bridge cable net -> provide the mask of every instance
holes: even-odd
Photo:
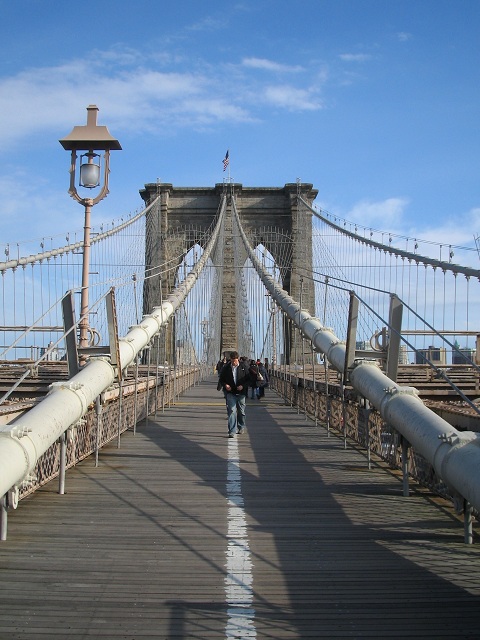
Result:
[[[358,398],[368,401],[369,405],[378,412],[383,420],[405,438],[406,442],[429,463],[448,488],[450,496],[460,496],[478,511],[480,504],[480,453],[477,443],[477,434],[473,432],[460,432],[424,405],[415,389],[399,385],[382,371],[375,358],[360,358],[354,362],[352,369],[348,372],[348,381]],[[345,380],[346,352],[345,342],[339,339],[331,328],[326,327],[320,319],[312,316],[282,288],[280,284],[264,269],[242,227],[234,200],[233,210],[238,230],[248,256],[264,285],[282,312],[301,334],[303,340],[310,341],[312,353],[320,353],[333,369]],[[383,319],[381,315],[374,312],[372,307],[364,305],[370,314]]]
[[[403,307],[399,365],[419,364],[416,374],[426,380],[441,380],[447,383],[463,403],[475,413],[480,413],[479,407],[463,393],[459,386],[468,375],[479,383],[480,371],[476,346],[480,332],[476,319],[479,311],[480,294],[479,287],[480,271],[471,267],[465,267],[407,251],[409,242],[418,251],[419,241],[382,232],[382,239],[388,235],[388,246],[372,239],[374,231],[363,229],[364,237],[359,234],[358,225],[344,221],[342,226],[329,220],[324,213],[319,213],[302,200],[305,210],[314,213],[314,274],[317,290],[318,314],[328,326],[333,326],[338,335],[345,336],[347,313],[343,313],[343,325],[332,316],[331,309],[339,309],[343,291],[343,309],[348,309],[347,291],[352,290],[362,303],[363,312],[359,317],[357,341],[359,347],[373,352],[382,350],[381,343],[387,343],[395,330],[389,323],[389,307],[394,296]],[[432,248],[441,254],[444,247],[430,243],[423,243],[424,248]],[[473,257],[471,250],[455,246],[457,252],[462,251],[467,258]],[[394,246],[395,241],[405,242],[406,248],[402,249]],[[449,246],[449,259],[453,258],[453,248]],[[354,231],[345,229],[347,225],[354,227]]]
[[[305,211],[310,211],[314,217],[313,243],[316,254],[313,271],[317,282],[317,302],[321,305],[326,296],[321,294],[333,284],[357,291],[384,318],[388,318],[390,297],[395,294],[405,306],[402,334],[409,337],[409,344],[402,351],[402,364],[427,362],[432,351],[438,350],[441,357],[437,364],[473,364],[473,354],[480,329],[477,319],[480,313],[480,270],[471,266],[462,266],[453,262],[453,258],[460,256],[470,263],[476,257],[474,249],[423,241],[367,228],[335,217],[310,205],[300,198]],[[337,319],[328,314],[337,306],[327,305],[317,310],[319,316],[324,317],[327,325],[335,327],[340,335],[345,335],[345,326],[340,328]],[[420,249],[438,252],[438,258],[419,254]],[[368,332],[361,340],[365,343],[369,342]]]
[[[171,287],[163,299],[162,293],[152,311],[137,321],[139,312],[137,303],[140,278],[133,280],[131,266],[141,267],[141,261],[128,263],[128,276],[117,276],[119,265],[112,262],[112,249],[105,251],[106,263],[112,267],[113,275],[103,283],[110,286],[113,281],[134,293],[123,306],[130,311],[130,325],[134,314],[136,322],[119,342],[120,363],[118,370],[111,365],[109,357],[91,357],[77,375],[52,385],[51,392],[32,408],[0,429],[0,495],[24,495],[45,482],[58,471],[58,441],[69,431],[69,443],[68,466],[97,449],[99,443],[92,440],[92,428],[85,428],[83,417],[96,402],[104,403],[116,378],[122,373],[120,380],[120,406],[123,385],[128,386],[137,393],[137,381],[128,381],[128,368],[133,366],[138,370],[139,361],[153,363],[152,352],[156,351],[157,363],[161,349],[160,340],[177,336],[174,348],[182,349],[177,358],[186,357],[206,374],[212,371],[210,367],[200,367],[199,356],[205,365],[214,361],[213,353],[219,352],[214,343],[214,328],[218,323],[219,312],[213,302],[221,269],[211,265],[221,265],[221,251],[225,205],[223,197],[213,224],[208,232],[197,233],[193,247],[192,263],[178,269],[184,259],[190,260],[188,253],[192,247],[192,236],[184,236],[181,250],[169,263],[146,270],[146,277],[170,279]],[[108,434],[102,444],[111,439],[140,419],[135,405],[131,411],[121,405],[117,410],[118,422]],[[212,325],[212,334],[201,330],[201,323],[195,319],[194,308],[205,313]],[[173,384],[182,375],[174,369]],[[178,333],[167,328],[175,325]],[[129,244],[134,235],[130,230]],[[189,378],[189,385],[196,381]],[[195,336],[192,327],[197,327]],[[148,399],[145,407],[148,414]],[[46,467],[42,467],[42,456]]]
[[[241,294],[236,301],[240,302],[239,315],[243,323],[243,327],[240,331],[244,341],[240,349],[242,353],[250,358],[269,362],[274,366],[284,358],[284,328],[277,306],[263,284],[250,259],[249,257],[239,268],[241,275]],[[283,235],[273,230],[260,228],[256,230],[252,237],[252,245],[255,246],[254,253],[266,272],[277,282],[282,283],[281,269],[280,264],[288,264],[288,257],[279,250],[278,237]],[[269,236],[276,238],[277,254],[276,260],[267,248]],[[287,241],[282,244],[286,250],[291,253],[291,242],[284,236]],[[243,248],[242,258],[246,254]],[[235,235],[240,239],[239,234]]]
[[[0,358],[17,361],[21,358],[36,359],[44,353],[50,343],[56,340],[63,331],[61,300],[68,290],[78,294],[81,290],[83,250],[83,240],[78,239],[84,231],[66,233],[67,244],[56,248],[53,243],[58,240],[58,236],[42,238],[38,246],[41,250],[26,256],[20,256],[21,247],[29,245],[18,243],[14,249],[8,244],[3,247],[7,261],[0,262],[0,272],[2,276],[2,298],[3,304],[0,331],[1,341]],[[128,217],[93,226],[91,232],[90,282],[92,315],[96,316],[94,324],[97,332],[105,332],[106,318],[95,307],[97,298],[101,298],[106,288],[111,286],[122,287],[123,291],[119,293],[119,326],[126,331],[132,319],[122,315],[125,298],[132,296],[132,288],[126,295],[125,291],[144,270],[145,257],[145,218],[149,211],[158,205],[155,200],[148,207]],[[59,360],[65,352],[61,346],[49,356],[49,360]],[[132,306],[138,309],[142,291],[135,287],[137,299],[132,300]],[[101,292],[95,297],[96,290]]]
[[[212,253],[198,277],[195,287],[190,293],[175,314],[176,358],[177,362],[192,364],[201,362],[206,365],[212,370],[217,361],[220,348],[221,298],[222,275],[223,231],[221,231],[219,239]],[[203,255],[204,248],[198,239],[198,231],[192,234],[186,246],[194,245],[185,252],[182,262],[176,273],[175,280],[177,287],[186,280],[188,275]],[[188,353],[185,349],[188,344]]]

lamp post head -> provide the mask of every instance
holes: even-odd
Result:
[[[87,124],[82,126],[75,126],[71,132],[65,138],[58,140],[65,150],[83,150],[87,151],[98,150],[121,150],[122,148],[118,140],[111,136],[106,126],[97,125],[97,117],[99,109],[96,105],[89,105],[87,108]]]
[[[65,138],[58,140],[64,149],[71,151],[70,185],[69,192],[71,197],[81,204],[96,204],[108,194],[109,161],[110,150],[121,150],[122,148],[118,140],[112,137],[106,126],[97,125],[98,106],[90,104],[87,108],[87,124],[82,126],[75,126],[71,132]],[[95,159],[101,157],[94,151],[104,151],[104,178],[100,193],[93,199],[83,198],[79,195],[75,186],[77,151],[86,151],[81,156],[81,163],[79,175],[79,186],[89,189],[93,189],[100,186],[100,175],[101,171],[100,162],[96,163]],[[82,162],[83,158],[87,160]]]

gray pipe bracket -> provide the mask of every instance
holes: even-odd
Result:
[[[32,428],[29,428],[19,425],[6,432],[10,437],[18,439],[20,439],[27,436],[28,434],[32,432]]]
[[[386,412],[388,404],[396,397],[405,396],[410,396],[419,399],[419,395],[418,390],[413,387],[398,387],[392,386],[384,388],[384,393],[386,394],[381,400],[379,409],[381,414],[384,416]]]
[[[16,484],[7,491],[6,497],[7,503],[7,509],[11,509],[16,510],[18,506],[19,498],[19,487]]]
[[[150,334],[148,330],[148,326],[146,326],[142,324],[135,324],[137,325],[133,325],[128,329],[131,331],[136,329],[141,330],[143,331],[148,340],[150,340]],[[130,342],[134,342],[134,338],[131,338],[127,340]]]
[[[438,437],[441,442],[448,444],[452,447],[464,446],[471,443],[475,441],[480,442],[480,435],[474,432],[468,431],[467,432],[451,433],[444,433],[439,435]]]
[[[390,396],[390,398],[394,396],[401,395],[407,395],[415,397],[419,397],[419,393],[417,389],[413,387],[394,387],[390,387],[384,388],[384,392]]]
[[[338,339],[332,339],[329,347],[326,354],[328,358],[332,350],[333,349],[339,345],[346,345],[346,341],[345,341]]]
[[[353,369],[361,365],[364,366],[373,366],[380,370],[380,362],[379,364],[378,360],[368,358],[356,358],[353,363],[352,368]]]
[[[53,393],[62,389],[66,389],[74,391],[82,390],[83,384],[79,383],[76,383],[61,381],[55,382],[49,385],[49,394]]]
[[[19,500],[20,490],[28,489],[39,480],[34,474],[28,474],[22,481],[20,485],[16,484],[10,488],[7,492],[6,497],[6,503],[7,509],[11,509],[16,510],[18,506]]]
[[[163,311],[162,309],[160,313],[155,313],[156,309],[154,309],[154,311],[151,315],[151,317],[155,320],[157,324],[159,329],[163,326],[165,326],[168,324],[168,320],[165,320]]]

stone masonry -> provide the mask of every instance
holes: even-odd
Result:
[[[275,239],[275,234],[268,234],[268,228],[282,232],[291,239],[290,261],[282,270],[283,287],[311,313],[315,313],[314,285],[311,278],[302,278],[303,274],[312,275],[312,215],[297,206],[297,192],[308,202],[312,203],[318,192],[310,183],[289,183],[282,187],[245,187],[240,184],[228,184],[228,193],[234,190],[240,221],[247,234],[252,233],[280,263],[285,262],[285,246]],[[176,187],[167,183],[146,184],[140,195],[147,206],[160,194],[160,206],[154,207],[147,216],[146,230],[148,241],[146,251],[146,270],[151,269],[178,255],[186,247],[190,248],[195,242],[190,230],[206,231],[210,226],[218,210],[225,184],[216,184],[214,188],[202,187]],[[221,352],[236,348],[237,342],[234,299],[236,291],[236,281],[233,262],[232,214],[229,202],[225,225],[224,267],[222,290],[222,323]],[[169,280],[161,281],[154,277],[145,281],[144,294],[144,312],[148,313],[165,298],[173,285],[173,274]],[[293,362],[293,337],[285,326],[287,362]],[[176,242],[161,243],[162,235],[178,230]]]

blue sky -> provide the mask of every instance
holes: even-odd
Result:
[[[97,0],[92,3],[73,3],[57,0],[0,0],[1,19],[0,30],[0,245],[55,235],[82,228],[83,209],[67,195],[69,155],[57,142],[75,126],[85,124],[87,104],[99,105],[99,121],[122,143],[123,151],[112,152],[109,197],[93,209],[96,222],[122,217],[143,205],[138,193],[145,183],[161,180],[179,186],[211,186],[223,180],[222,161],[227,147],[230,151],[232,179],[246,186],[282,186],[287,182],[311,182],[320,191],[316,203],[339,216],[374,228],[441,242],[473,246],[473,234],[480,234],[480,4],[479,0],[243,0],[239,2],[183,0],[164,2],[141,0],[132,3]]]

